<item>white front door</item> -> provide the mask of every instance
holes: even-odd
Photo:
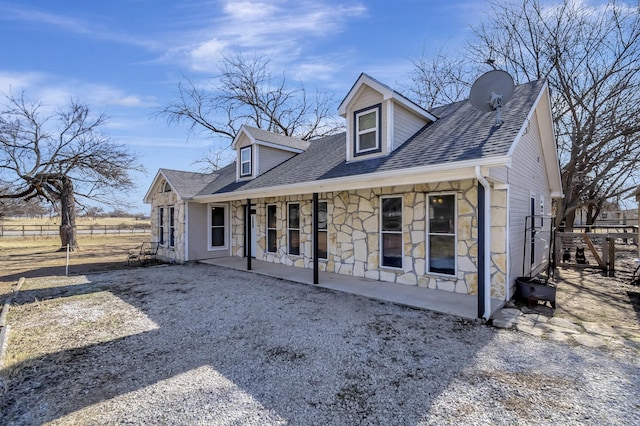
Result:
[[[257,247],[257,229],[256,214],[252,212],[251,217],[251,254],[254,259],[256,257]]]

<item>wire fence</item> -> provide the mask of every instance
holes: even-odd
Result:
[[[76,225],[76,232],[80,235],[142,234],[149,233],[151,228],[150,224],[121,224],[109,225],[87,224]],[[0,224],[0,238],[35,236],[47,236],[59,234],[59,225],[55,225],[45,224],[41,225],[29,224]]]

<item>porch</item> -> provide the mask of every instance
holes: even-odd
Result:
[[[318,287],[329,289],[405,306],[458,316],[467,319],[474,319],[478,317],[477,296],[430,289],[421,287],[378,281],[326,272],[319,272],[319,282]],[[313,270],[251,259],[252,272],[271,277],[283,279],[304,284],[313,285]],[[203,263],[244,271],[247,271],[247,259],[240,257],[225,257],[221,258],[199,261]],[[491,315],[503,306],[504,301],[491,298]]]

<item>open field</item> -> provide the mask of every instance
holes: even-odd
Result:
[[[77,224],[84,224],[107,225],[109,226],[121,224],[132,225],[143,223],[149,224],[151,222],[147,219],[140,220],[132,217],[99,217],[95,219],[83,216],[81,217],[76,217]],[[59,225],[60,221],[58,216],[53,217],[33,218],[4,218],[0,220],[0,225],[14,225],[18,224],[33,225]]]
[[[138,220],[128,217],[110,217],[93,219],[84,217],[76,218],[77,235],[114,234],[139,234],[148,232],[150,225],[150,220]],[[31,219],[10,219],[0,221],[0,238],[10,238],[32,236],[56,236],[59,231],[59,218],[55,217],[53,218]]]
[[[0,240],[0,263],[3,267],[0,271],[0,297],[10,290],[11,285],[21,277],[65,276],[67,251],[60,251],[60,242],[59,237],[51,237],[32,237],[24,238],[20,237],[6,238]],[[70,253],[69,273],[74,275],[92,272],[105,271],[126,267],[127,250],[140,245],[142,241],[150,239],[148,234],[138,234],[134,235],[105,235],[79,236],[79,250]]]

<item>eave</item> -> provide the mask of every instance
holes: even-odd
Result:
[[[481,159],[477,159],[458,162],[370,173],[359,175],[311,181],[273,187],[239,190],[227,193],[199,195],[189,199],[201,203],[230,201],[251,198],[257,198],[329,192],[362,189],[376,187],[404,185],[450,181],[456,181],[466,179],[476,179],[475,167],[480,166],[483,170],[483,174],[487,174],[487,168],[510,166],[512,161],[509,156]]]

